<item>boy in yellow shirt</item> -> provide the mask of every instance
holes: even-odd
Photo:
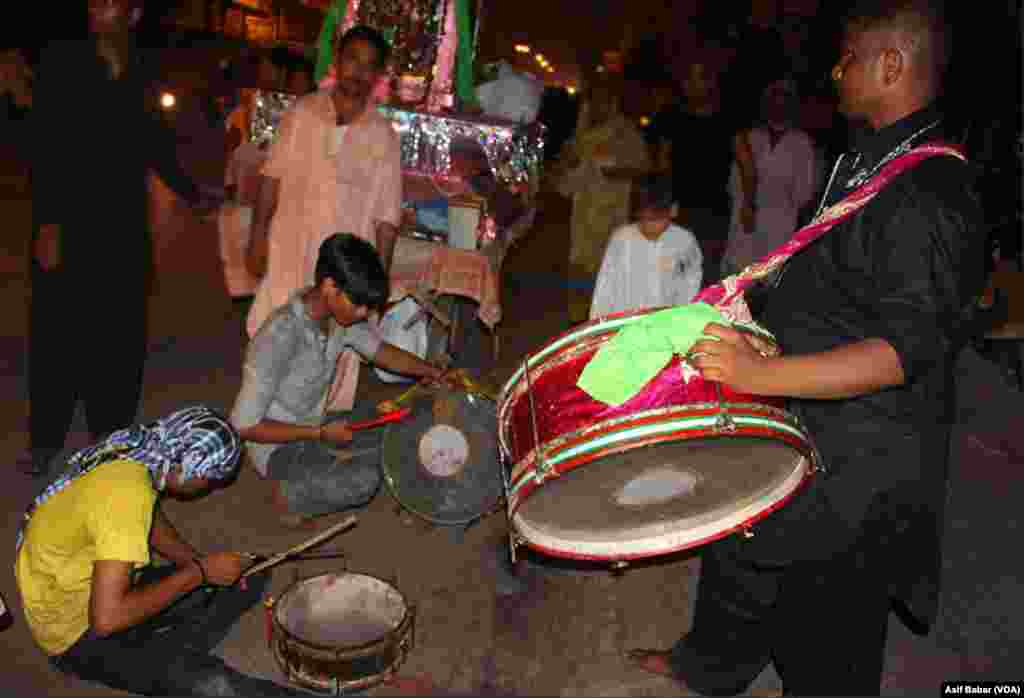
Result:
[[[241,441],[226,419],[204,407],[190,407],[150,424],[116,431],[101,442],[72,454],[63,473],[31,503],[18,535],[15,573],[29,629],[54,666],[62,671],[123,690],[148,695],[298,695],[288,689],[238,673],[210,653],[245,611],[260,601],[267,577],[252,575],[245,589],[235,587],[245,566],[241,554],[222,552],[202,556],[178,535],[159,507],[161,493],[191,499],[228,481],[236,474]],[[150,567],[150,546],[175,565],[157,569]]]

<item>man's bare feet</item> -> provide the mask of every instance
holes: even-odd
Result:
[[[647,672],[673,678],[674,674],[670,662],[670,652],[665,650],[641,649],[634,649],[626,652],[625,657],[630,663],[634,664],[639,668]]]
[[[391,689],[399,691],[404,694],[417,695],[437,695],[438,691],[432,680],[428,677],[423,675],[415,675],[417,676],[406,677],[392,676],[384,681],[383,685]]]

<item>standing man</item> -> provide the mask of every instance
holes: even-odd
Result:
[[[358,25],[339,38],[335,51],[336,85],[302,98],[285,114],[263,170],[264,180],[254,216],[249,260],[252,272],[263,277],[248,317],[247,331],[253,338],[274,309],[286,304],[293,293],[314,284],[314,271],[321,243],[336,232],[350,233],[375,245],[386,270],[390,269],[400,219],[402,192],[399,138],[390,121],[377,112],[370,95],[383,75],[390,57],[390,45],[376,30]],[[344,411],[352,409],[360,368],[357,353],[347,349],[339,358],[331,408]]]
[[[255,210],[250,260],[253,271],[264,276],[248,319],[248,333],[253,337],[273,310],[286,303],[295,291],[313,285],[314,270],[321,242],[334,233],[349,232],[375,245],[387,269],[390,265],[401,207],[400,141],[390,122],[376,111],[370,98],[374,86],[384,74],[391,48],[378,31],[357,25],[340,38],[336,50],[337,85],[302,98],[284,116],[264,169],[261,199]]]
[[[941,531],[952,408],[954,360],[965,341],[964,318],[983,286],[984,241],[979,234],[980,209],[971,194],[972,171],[960,158],[936,154],[895,175],[878,172],[918,145],[942,140],[942,117],[936,104],[947,60],[946,23],[929,0],[872,0],[860,3],[848,17],[839,60],[833,71],[843,112],[858,128],[854,152],[838,161],[823,202],[831,207],[868,181],[883,186],[873,199],[788,262],[765,297],[759,320],[777,336],[783,355],[766,357],[732,329],[710,324],[705,331],[721,340],[696,342],[694,364],[705,377],[753,394],[786,397],[814,439],[825,469],[788,505],[754,527],[754,537],[729,536],[704,548],[693,627],[669,652],[635,650],[630,657],[647,670],[676,677],[701,694],[732,695],[744,691],[772,659],[789,695],[879,695],[890,598],[898,599],[926,626],[936,614]]]
[[[133,39],[144,9],[142,0],[88,0],[91,37],[84,41],[52,41],[43,53],[34,92],[33,192],[34,226],[30,328],[30,452],[19,462],[22,470],[39,475],[64,444],[78,399],[83,399],[89,431],[95,439],[134,420],[141,392],[146,350],[146,311],[151,275],[151,241],[148,226],[147,173],[152,169],[182,198],[208,213],[215,204],[201,201],[199,189],[177,162],[173,132],[161,123],[153,105],[147,104],[147,83],[151,78]],[[104,342],[88,353],[88,366],[69,358],[77,340],[102,338]]]
[[[718,73],[705,63],[695,62],[689,66],[684,85],[684,100],[682,105],[674,105],[656,116],[650,131],[656,165],[660,169],[670,169],[675,187],[675,197],[680,209],[679,224],[693,231],[704,248],[705,280],[712,283],[718,280],[720,263],[725,247],[730,216],[729,177],[735,149],[735,127],[722,112]]]

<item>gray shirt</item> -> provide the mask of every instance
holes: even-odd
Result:
[[[334,380],[338,358],[345,349],[351,348],[368,360],[372,360],[383,341],[366,322],[344,328],[332,320],[330,335],[325,335],[317,323],[312,320],[302,299],[305,289],[296,294],[284,305],[274,310],[249,344],[243,370],[242,386],[231,414],[231,422],[238,429],[249,428],[266,419],[292,424],[317,425],[321,423],[327,393]],[[279,444],[246,443],[247,452],[257,470],[265,476],[269,455]]]

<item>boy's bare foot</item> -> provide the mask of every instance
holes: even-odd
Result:
[[[383,685],[391,689],[400,691],[404,694],[417,695],[437,695],[438,689],[430,678],[422,675],[407,677],[392,676],[384,681]]]

